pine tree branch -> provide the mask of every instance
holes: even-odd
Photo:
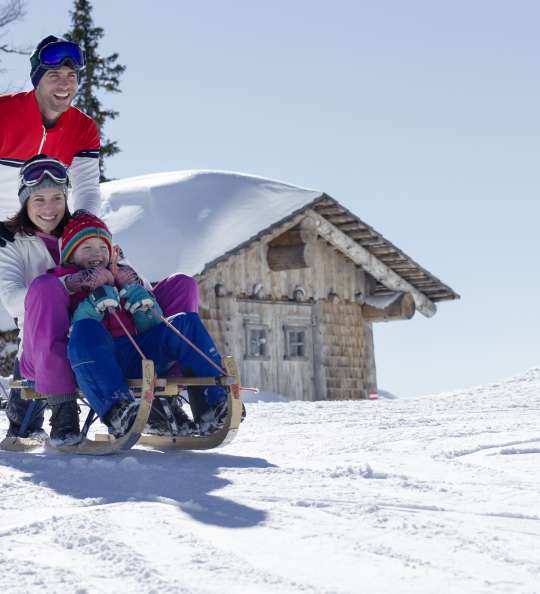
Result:
[[[7,32],[2,29],[7,29],[11,24],[24,18],[25,14],[25,8],[23,0],[10,0],[8,3],[0,7],[0,25],[1,37]],[[28,55],[31,51],[27,48],[16,48],[9,44],[5,43],[0,46],[0,52],[10,54]]]

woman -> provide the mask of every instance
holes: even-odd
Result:
[[[85,270],[61,280],[44,272],[59,264],[58,240],[70,216],[67,204],[69,179],[66,167],[59,161],[44,155],[38,155],[23,164],[20,173],[19,195],[20,211],[4,224],[14,235],[14,240],[0,247],[0,299],[20,329],[21,342],[14,376],[34,380],[36,392],[47,395],[51,410],[51,438],[60,441],[75,440],[80,432],[76,400],[76,383],[67,356],[67,336],[69,328],[69,294],[84,288],[91,290],[104,283],[103,271]],[[190,277],[178,274],[161,281],[153,291],[166,316],[185,311],[198,311],[197,283]],[[23,437],[42,429],[43,417],[35,418],[24,435],[19,435],[19,430],[28,406],[21,398],[18,390],[12,390],[6,411],[10,424],[7,435]],[[120,265],[117,270],[122,282],[142,282],[128,265]],[[31,312],[29,323],[25,325],[25,312]]]

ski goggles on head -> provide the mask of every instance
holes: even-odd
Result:
[[[64,40],[61,40],[51,43],[45,46],[36,54],[32,58],[32,67],[35,68],[40,66],[46,69],[57,68],[63,65],[64,63],[69,62],[73,65],[74,69],[79,70],[84,68],[86,64],[85,53],[76,43]]]
[[[52,159],[44,159],[39,161],[31,162],[21,168],[19,179],[19,195],[24,187],[32,187],[37,185],[47,176],[55,182],[59,184],[64,184],[69,186],[69,178],[66,167],[59,161]]]

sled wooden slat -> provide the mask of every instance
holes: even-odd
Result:
[[[30,451],[37,448],[41,448],[47,445],[48,440],[43,440],[30,437],[25,438],[17,437],[5,437],[0,443],[0,450],[3,450],[17,452],[21,452]]]
[[[47,396],[36,392],[31,388],[23,387],[28,384],[23,380],[15,380],[9,383],[9,389],[21,389],[21,398],[24,400],[42,400],[47,399]]]
[[[224,386],[230,386],[236,383],[236,378],[227,376],[225,377],[183,377],[157,378],[155,381],[155,392],[161,396],[176,396],[185,386],[213,386],[217,385]],[[23,380],[15,380],[10,383],[10,389],[21,389],[21,396],[23,400],[31,400],[46,399],[46,396],[36,392],[32,389],[24,386],[28,384]],[[127,384],[135,393],[140,393],[143,383],[143,379],[130,379]]]
[[[229,386],[237,382],[235,378],[226,376],[227,377],[180,377],[158,378],[155,384],[156,388],[155,391],[158,396],[176,396],[184,387],[191,386],[216,386],[214,385]],[[127,385],[135,392],[139,392],[142,380],[138,379],[129,379]]]

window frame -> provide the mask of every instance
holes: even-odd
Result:
[[[269,361],[271,358],[269,343],[270,328],[267,324],[255,323],[246,321],[244,324],[245,333],[244,334],[245,345],[244,354],[244,360],[257,361]],[[264,355],[259,356],[252,354],[250,349],[251,343],[251,331],[255,331],[259,332],[264,331],[265,335],[264,350]],[[259,339],[259,345],[260,343],[260,337]]]
[[[308,352],[310,346],[309,333],[310,328],[306,325],[290,324],[283,326],[284,336],[284,360],[291,361],[309,361],[310,359]],[[303,345],[304,355],[291,355],[291,349],[290,334],[301,332],[303,333],[303,341],[294,343],[296,348],[299,345]]]

